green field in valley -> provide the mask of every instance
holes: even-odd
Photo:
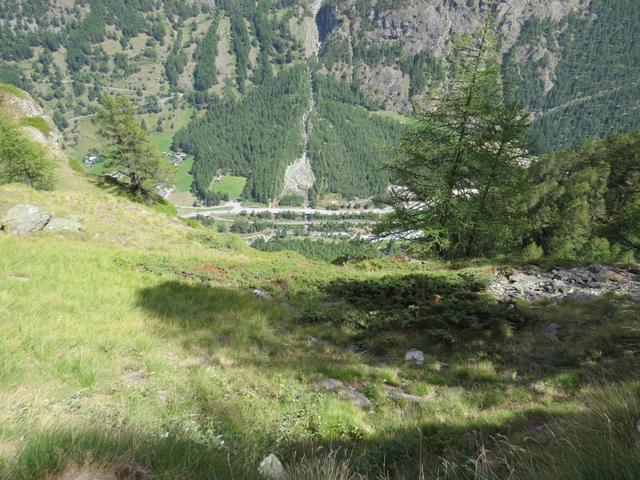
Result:
[[[174,182],[177,188],[177,192],[189,192],[191,188],[193,177],[190,173],[194,160],[192,156],[188,156],[185,160],[183,164],[178,167],[178,170],[174,178]]]
[[[213,192],[224,193],[228,193],[230,199],[236,199],[240,197],[244,189],[246,182],[246,178],[237,176],[226,175],[216,182],[212,182],[210,189]]]

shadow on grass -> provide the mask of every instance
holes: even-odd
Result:
[[[269,350],[278,346],[274,323],[282,309],[277,306],[266,304],[251,294],[232,289],[175,281],[168,281],[157,286],[143,289],[138,292],[137,302],[140,307],[158,316],[160,320],[158,327],[167,334],[181,336],[185,348],[196,347],[210,349],[227,346],[238,349],[257,347]]]
[[[124,198],[135,203],[147,205],[157,211],[173,216],[177,214],[177,208],[155,193],[142,197],[136,196],[128,184],[122,182],[108,175],[89,175],[90,180],[95,185],[104,191],[112,195]]]
[[[292,443],[282,448],[298,457],[303,453],[313,458],[314,452],[340,451],[352,470],[364,474],[366,478],[387,478],[410,479],[437,478],[441,480],[484,480],[491,479],[552,480],[563,479],[634,480],[640,477],[640,456],[636,455],[639,443],[635,420],[640,417],[640,384],[635,382],[609,385],[592,392],[585,402],[585,408],[571,412],[550,412],[539,409],[520,410],[498,421],[461,421],[453,423],[428,420],[415,422],[413,428],[403,427],[362,438],[345,441]]]
[[[554,480],[564,478],[631,480],[640,478],[640,460],[635,420],[640,413],[638,384],[633,388],[618,386],[594,396],[582,412],[551,414],[534,410],[523,411],[494,422],[479,421],[439,422],[435,419],[416,421],[411,427],[403,426],[379,434],[329,441],[311,437],[301,441],[276,442],[268,435],[252,445],[238,444],[224,448],[194,439],[176,430],[167,434],[135,431],[126,427],[116,429],[77,425],[54,426],[22,432],[24,447],[1,474],[5,478],[20,480],[39,478],[114,478],[120,480],[162,478],[259,479],[257,464],[268,453],[275,452],[288,465],[286,480],[325,480],[408,479],[475,480],[517,478],[523,480]],[[332,456],[340,468],[330,469],[316,468]],[[238,432],[239,436],[253,435],[257,432]]]
[[[247,463],[247,458],[239,455],[230,456],[225,452],[174,432],[163,435],[159,432],[152,434],[134,431],[125,427],[118,429],[79,425],[51,426],[47,429],[24,432],[24,445],[14,462],[8,465],[8,470],[3,478],[18,480],[53,478],[64,473],[60,478],[67,479],[96,479],[111,478],[119,480],[149,480],[153,478],[164,478],[259,479],[253,460]]]

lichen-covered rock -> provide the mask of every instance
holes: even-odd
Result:
[[[28,233],[42,229],[49,222],[51,215],[38,207],[30,204],[18,204],[9,210],[2,220],[0,220],[0,229],[12,234],[23,234]]]
[[[70,219],[62,218],[55,217],[50,220],[43,229],[50,231],[80,231],[81,227],[80,223]]]
[[[272,453],[265,457],[259,466],[259,472],[265,479],[272,480],[281,480],[285,478],[285,471],[283,466],[280,460],[275,454]]]
[[[326,390],[334,392],[338,397],[348,401],[354,405],[361,408],[368,408],[372,406],[371,400],[352,386],[342,381],[334,379],[328,379],[322,382],[322,385]]]

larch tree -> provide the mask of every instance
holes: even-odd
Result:
[[[530,161],[525,137],[529,124],[529,115],[517,105],[504,100],[493,24],[488,22],[474,36],[458,38],[449,61],[449,76],[439,91],[433,95],[427,108],[416,108],[416,123],[403,138],[395,158],[389,165],[393,186],[390,190],[390,203],[395,210],[378,226],[377,233],[412,238],[419,236],[432,252],[448,256],[488,255],[512,249],[519,245],[526,220],[527,165]]]
[[[100,107],[97,113],[97,122],[100,134],[107,140],[107,147],[104,153],[106,160],[105,166],[108,171],[119,173],[127,178],[130,184],[132,192],[139,197],[150,197],[154,187],[167,179],[168,168],[162,161],[161,154],[151,142],[147,132],[142,129],[135,117],[136,107],[127,96],[116,96],[104,95],[100,101]]]

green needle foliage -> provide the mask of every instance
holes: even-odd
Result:
[[[134,194],[138,197],[151,196],[152,190],[156,185],[165,179],[166,170],[163,165],[160,153],[150,140],[147,132],[143,130],[135,117],[136,107],[127,96],[112,96],[106,95],[101,98],[97,119],[100,133],[107,142],[107,148],[105,152],[106,161],[105,168],[110,172],[115,172],[119,173],[127,178]]]
[[[531,166],[531,176],[535,186],[530,202],[529,218],[533,241],[542,246],[545,252],[559,259],[568,260],[586,259],[601,262],[621,259],[624,250],[640,252],[640,130],[630,133],[622,133],[603,141],[588,141],[575,151],[562,151],[547,155]]]
[[[523,215],[526,205],[524,198],[528,186],[526,165],[529,161],[525,140],[528,124],[527,113],[513,103],[504,102],[503,97],[496,42],[492,25],[488,23],[474,38],[460,38],[451,59],[451,75],[442,92],[433,98],[433,107],[417,112],[417,126],[405,135],[398,156],[390,166],[392,182],[400,187],[392,188],[391,203],[395,211],[380,227],[379,232],[400,234],[418,230],[434,252],[451,256],[490,255],[513,248],[520,243]]]
[[[218,74],[215,63],[218,52],[218,36],[219,16],[216,15],[212,24],[205,36],[194,52],[194,58],[196,61],[196,65],[194,73],[194,89],[204,91],[216,84]]]
[[[11,183],[23,183],[40,190],[50,190],[53,186],[53,162],[48,158],[44,147],[28,138],[19,125],[9,120],[4,114],[0,114],[0,184]]]

